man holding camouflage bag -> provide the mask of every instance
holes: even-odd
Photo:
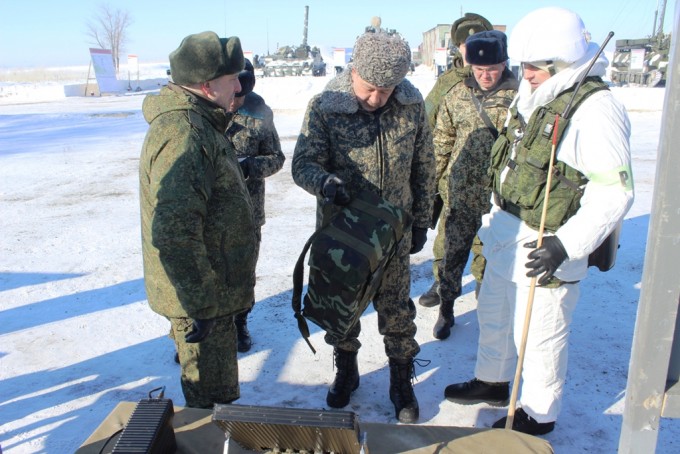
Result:
[[[324,91],[310,100],[291,164],[295,183],[317,197],[317,226],[321,226],[324,198],[333,203],[332,211],[337,212],[361,191],[370,191],[392,204],[403,208],[413,220],[412,227],[406,230],[401,245],[385,270],[382,282],[373,300],[390,367],[390,398],[394,405],[397,420],[407,423],[416,422],[419,416],[418,403],[412,388],[413,362],[420,349],[415,339],[415,306],[410,297],[409,253],[417,253],[424,246],[431,217],[435,169],[431,134],[427,125],[422,95],[405,77],[410,68],[411,54],[408,44],[398,35],[383,33],[365,33],[358,38],[353,53],[354,62],[327,85]],[[349,402],[351,393],[359,386],[357,353],[361,345],[358,339],[361,327],[358,322],[345,339],[339,339],[327,331],[325,341],[334,347],[336,375],[327,395],[327,404],[335,409],[345,407]]]

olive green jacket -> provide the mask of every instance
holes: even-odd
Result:
[[[205,319],[235,314],[249,307],[254,299],[256,252],[256,229],[251,201],[232,146],[224,136],[230,115],[218,106],[171,83],[158,94],[145,97],[142,110],[149,127],[140,158],[140,202],[145,284],[149,303],[154,311],[169,318],[182,317]]]

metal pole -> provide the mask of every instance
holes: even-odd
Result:
[[[671,370],[677,375],[677,365],[670,367],[674,350],[680,348],[680,331],[676,328],[680,298],[680,281],[677,276],[680,265],[680,199],[677,195],[677,189],[680,185],[680,154],[676,148],[680,140],[680,102],[680,51],[678,37],[680,29],[680,0],[676,0],[673,37],[668,72],[657,161],[656,174],[639,301],[625,395],[625,403],[618,452],[623,454],[654,453],[658,441],[660,418],[665,416],[680,417],[680,410],[677,395],[669,385]]]

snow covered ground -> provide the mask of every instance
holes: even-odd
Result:
[[[138,159],[147,126],[140,111],[145,93],[65,99],[61,82],[0,84],[0,216],[3,225],[0,243],[0,445],[3,453],[73,453],[119,401],[138,401],[160,385],[177,405],[184,404],[166,320],[149,310],[143,286],[138,205]],[[582,295],[572,328],[569,371],[562,413],[553,432],[545,436],[557,453],[616,452],[619,440],[628,366],[646,243],[664,89],[614,88],[613,92],[627,105],[633,126],[632,147],[637,198],[624,223],[617,266],[607,274],[592,270],[582,285]],[[315,356],[300,338],[291,308],[292,271],[299,252],[314,227],[314,198],[293,184],[289,165],[307,102],[330,78],[287,77],[258,79],[255,89],[271,105],[287,160],[282,171],[267,180],[267,216],[258,268],[255,308],[249,319],[255,345],[250,352],[240,355],[241,404],[323,408],[328,385],[333,379],[332,351],[314,325],[311,341],[318,351]],[[439,342],[430,335],[438,309],[418,306],[417,337],[423,350],[418,357],[431,361],[426,367],[418,367],[415,388],[421,407],[420,424],[488,427],[507,411],[482,405],[460,406],[442,399],[445,385],[472,378],[478,333],[472,277],[466,273],[464,295],[456,305],[456,325],[450,338]],[[362,380],[347,409],[357,412],[361,421],[397,423],[388,394],[388,367],[374,312],[371,307],[363,317],[359,363]],[[415,300],[430,287],[433,230],[425,249],[412,257],[412,296]],[[680,423],[663,418],[659,434],[657,453],[680,452]],[[420,68],[408,78],[426,95],[435,81],[431,72]]]

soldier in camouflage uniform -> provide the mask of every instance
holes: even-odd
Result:
[[[399,422],[416,422],[420,413],[412,385],[413,361],[420,349],[415,337],[415,306],[410,297],[409,253],[420,251],[424,245],[432,212],[431,201],[434,194],[434,176],[435,166],[430,129],[427,125],[423,100],[420,93],[405,77],[409,70],[411,55],[409,46],[400,36],[381,33],[365,33],[358,38],[354,50],[354,62],[327,85],[323,92],[310,100],[293,157],[292,172],[295,183],[317,197],[317,225],[321,224],[324,198],[338,205],[348,204],[353,195],[362,190],[370,190],[406,210],[414,219],[412,227],[406,232],[401,246],[387,268],[379,290],[373,301],[390,366],[390,395]],[[325,341],[334,347],[336,376],[327,396],[327,405],[340,409],[349,403],[350,395],[359,385],[357,354],[361,344],[358,339],[360,325],[343,341],[327,334]]]
[[[446,214],[444,257],[438,269],[439,277],[440,313],[433,330],[434,338],[447,339],[454,322],[453,306],[456,298],[461,295],[462,275],[469,256],[472,243],[481,222],[481,218],[490,208],[490,191],[487,172],[490,162],[490,150],[507,115],[507,110],[516,92],[519,83],[506,65],[507,57],[507,39],[504,33],[494,30],[476,33],[466,40],[466,55],[472,74],[445,95],[439,106],[435,128],[433,132],[438,181],[446,179],[448,210]]]
[[[454,47],[453,66],[445,72],[440,75],[425,100],[425,106],[430,127],[434,131],[439,105],[443,97],[464,80],[472,76],[471,68],[465,62],[465,40],[476,32],[492,30],[493,26],[487,19],[480,15],[473,13],[465,13],[465,15],[453,22],[451,29],[451,43]],[[433,246],[433,271],[434,281],[430,289],[421,296],[418,303],[428,308],[440,304],[439,287],[439,267],[444,255],[445,233],[445,224],[449,206],[448,201],[448,174],[443,174],[441,179],[437,180],[437,205],[442,207],[438,215],[433,221],[432,228],[437,224],[437,233]]]
[[[226,134],[234,146],[246,183],[253,205],[258,238],[261,238],[261,228],[265,223],[265,178],[277,173],[282,167],[285,160],[273,119],[273,113],[270,107],[266,105],[264,99],[253,91],[255,80],[254,68],[248,59],[245,59],[245,68],[239,75],[239,79],[242,89],[235,96],[229,109],[234,115]],[[247,326],[247,316],[250,310],[239,314],[235,317],[238,341],[238,352],[246,352],[250,350],[252,343],[251,337]]]
[[[145,97],[142,110],[149,127],[140,158],[140,201],[145,284],[148,300],[152,310],[169,319],[181,367],[181,386],[188,407],[210,408],[216,403],[229,403],[239,398],[238,371],[234,315],[250,308],[254,297],[255,267],[257,256],[257,228],[253,216],[253,207],[233,148],[224,135],[231,116],[227,111],[235,93],[241,89],[237,76],[245,64],[238,37],[220,38],[212,31],[187,36],[169,56],[173,81],[158,94]]]

